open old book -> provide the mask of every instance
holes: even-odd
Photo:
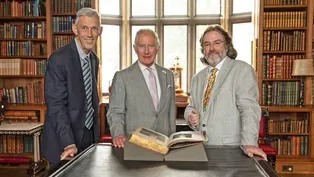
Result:
[[[169,137],[155,131],[145,128],[139,127],[133,133],[130,138],[128,142],[126,142],[124,150],[125,160],[152,160],[181,161],[207,161],[207,157],[202,142],[205,142],[207,139],[203,132],[191,131],[183,131],[174,133]]]

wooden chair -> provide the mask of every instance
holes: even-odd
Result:
[[[269,114],[267,109],[262,115],[260,122],[259,137],[259,148],[260,148],[266,153],[268,161],[270,161],[271,162],[273,167],[275,168],[275,166],[277,151],[273,148],[270,145],[268,131],[268,122]]]

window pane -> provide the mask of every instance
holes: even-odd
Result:
[[[113,15],[120,15],[120,1],[118,0],[100,0],[99,2],[99,6],[100,14]]]
[[[195,0],[197,1],[196,8],[196,15],[203,15],[216,14],[220,14],[220,0]]]
[[[132,16],[155,16],[155,0],[133,0],[131,1],[132,5]]]
[[[170,26],[170,25],[164,27],[164,65],[167,69],[168,68],[172,67],[175,62],[175,58],[179,56],[179,63],[182,68],[183,66],[182,79],[182,88],[186,93],[187,89],[187,38],[187,26],[183,25],[177,26]]]
[[[204,55],[201,52],[201,46],[199,41],[204,31],[207,29],[208,25],[197,25],[196,30],[196,73],[197,73],[202,70],[202,69],[206,67],[207,66],[203,64],[200,60],[200,58]]]
[[[242,4],[244,3],[243,0],[233,0],[233,13],[239,13],[248,12],[252,12],[252,11],[254,7],[254,1],[256,0],[251,0],[245,1],[245,5]]]
[[[131,43],[132,51],[132,63],[136,62],[138,58],[136,53],[135,52],[133,48],[134,41],[136,34],[139,30],[143,28],[147,28],[151,29],[155,31],[155,26],[146,26],[140,25],[142,26],[132,26],[132,39]]]
[[[164,3],[164,13],[165,17],[167,15],[187,15],[187,0],[165,0]]]
[[[254,38],[254,27],[252,23],[240,23],[238,24],[233,24],[233,40],[234,48],[237,50],[238,54],[237,58],[236,59],[245,61],[246,62],[251,65],[252,64],[252,49],[251,44]]]
[[[108,93],[109,81],[113,80],[114,73],[120,69],[120,26],[114,25],[102,25],[103,27],[103,32],[101,38],[101,43],[102,49],[101,53],[102,59],[102,92],[104,93]]]

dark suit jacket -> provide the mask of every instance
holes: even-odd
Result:
[[[51,162],[56,163],[60,160],[60,156],[66,146],[73,144],[76,144],[77,148],[80,149],[81,142],[85,126],[86,112],[87,108],[86,103],[86,96],[84,86],[80,59],[74,39],[73,41],[58,50],[50,56],[45,77],[45,99],[47,107],[47,111],[45,120],[42,140],[41,145],[41,151],[44,158]],[[93,96],[94,118],[93,130],[94,134],[94,141],[98,141],[99,136],[98,117],[98,108],[97,79],[98,67],[99,63],[97,57],[94,53],[91,53],[91,59],[93,82]]]

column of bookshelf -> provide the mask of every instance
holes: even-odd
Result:
[[[71,0],[54,0],[56,1],[52,1],[52,27],[53,35],[52,39],[53,47],[53,51],[67,44],[72,40],[74,39],[74,34],[72,31],[72,24],[75,22],[76,12],[80,9],[84,7],[91,7],[91,0],[79,0],[75,1]]]
[[[51,21],[50,0],[32,0],[6,1],[0,0],[0,100],[5,99],[7,105],[4,119],[1,120],[1,127],[5,129],[5,125],[20,125],[26,123],[31,123],[42,126],[46,109],[44,98],[44,76],[46,69],[47,59],[51,52]],[[23,135],[8,134],[3,131],[0,140],[0,148],[1,164],[0,168],[8,168],[7,164],[16,164],[14,168],[28,168],[34,161],[34,150],[33,134]]]
[[[308,40],[312,38],[313,10],[313,2],[306,0],[289,1],[269,0],[260,0],[260,7],[259,36],[257,66],[257,76],[260,93],[260,102],[263,110],[269,109],[269,119],[268,123],[269,131],[269,139],[272,147],[276,149],[278,153],[276,164],[276,171],[282,174],[314,174],[314,163],[310,161],[314,160],[314,144],[312,147],[313,137],[313,108],[309,106],[311,94],[307,88],[312,87],[310,80],[307,77],[304,95],[305,103],[301,108],[300,103],[301,81],[300,77],[292,77],[293,60],[298,59],[312,58],[312,41]],[[283,168],[288,166],[292,168]]]
[[[35,108],[39,111],[45,109],[44,100],[44,91],[43,87],[44,83],[44,74],[46,70],[47,58],[51,53],[49,40],[51,40],[50,19],[48,15],[51,14],[49,7],[47,9],[47,4],[51,3],[50,0],[42,0],[26,1],[0,1],[0,73],[0,99],[4,98],[11,110],[18,110],[29,107]],[[40,117],[39,121],[43,121],[43,117]]]

